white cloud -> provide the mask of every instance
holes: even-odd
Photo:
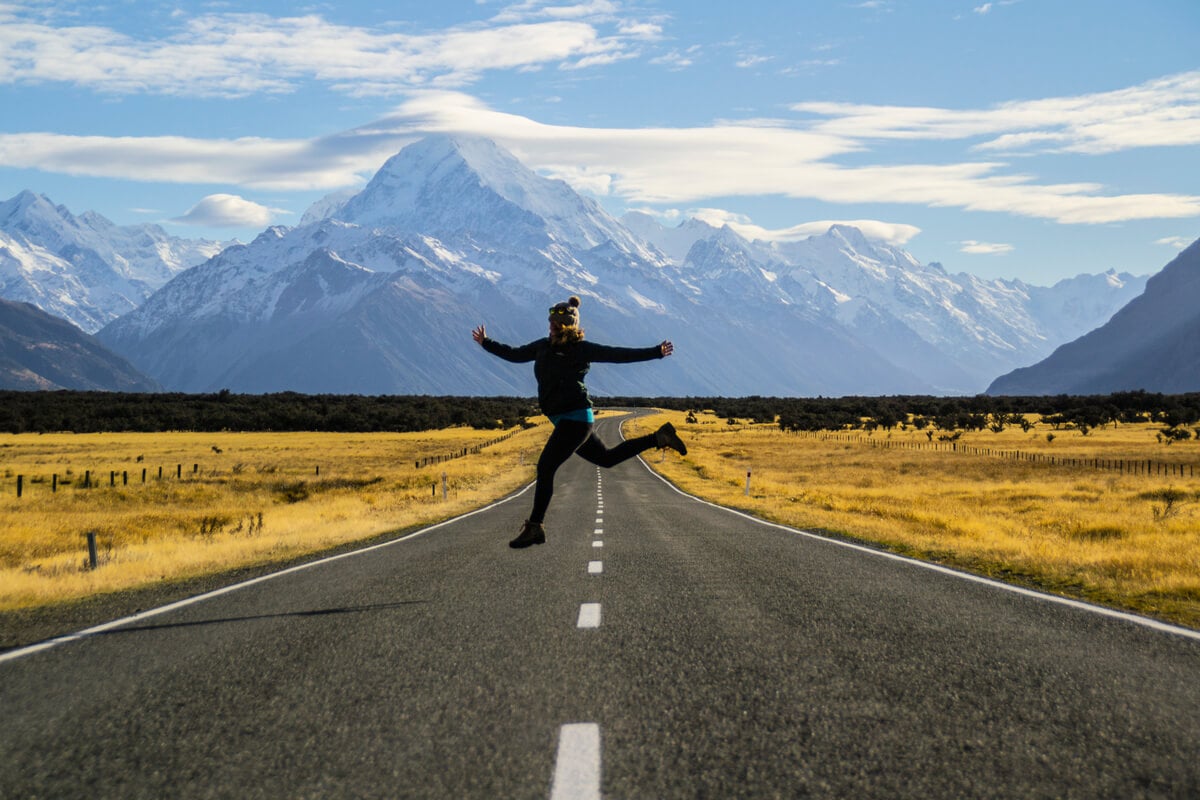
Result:
[[[770,62],[773,58],[766,56],[749,55],[741,58],[734,63],[736,67],[744,69],[751,68]]]
[[[1166,245],[1176,249],[1181,250],[1189,246],[1195,240],[1180,236],[1172,236],[1156,240],[1154,244]]]
[[[490,136],[518,154],[528,165],[569,181],[585,174],[592,181],[607,175],[608,193],[634,204],[677,204],[724,196],[775,195],[850,204],[889,202],[1006,213],[1070,223],[1097,223],[1139,219],[1200,216],[1200,196],[1159,194],[1104,195],[1102,186],[1090,183],[1040,184],[1029,176],[1004,172],[1001,162],[977,162],[842,167],[832,162],[835,157],[864,149],[863,142],[825,125],[801,130],[777,120],[720,123],[706,128],[595,129],[545,125],[524,117],[495,111],[465,94],[448,92],[424,92],[413,96],[378,126],[414,135],[418,131],[462,132]]]
[[[214,184],[288,190],[310,190],[342,187],[359,183],[397,149],[395,136],[383,142],[352,131],[333,140],[276,140],[257,138],[221,140],[166,136],[132,137],[73,136],[41,133],[0,134],[0,167],[31,168],[71,175],[173,183]]]
[[[0,28],[0,82],[34,84],[59,81],[111,93],[152,93],[188,96],[241,96],[292,91],[304,80],[318,80],[351,95],[398,93],[419,86],[463,86],[487,71],[533,68],[555,64],[580,68],[630,57],[629,43],[656,38],[655,25],[616,18],[614,4],[601,1],[566,7],[542,7],[527,2],[523,11],[502,15],[489,26],[474,26],[417,34],[387,32],[332,23],[314,15],[278,18],[256,13],[213,14],[181,19],[176,34],[161,39],[137,39],[106,27],[51,25],[12,13]],[[603,35],[600,27],[613,28],[612,35]]]
[[[649,60],[650,64],[667,66],[671,70],[676,71],[684,69],[693,65],[695,56],[699,49],[698,47],[694,46],[685,51],[673,50]]]
[[[1005,103],[986,109],[953,109],[815,102],[795,104],[792,108],[798,112],[829,118],[811,126],[814,130],[861,140],[888,139],[939,141],[996,137],[975,145],[979,150],[999,152],[1065,152],[1099,154],[1152,146],[1188,146],[1200,144],[1200,70],[1168,76],[1125,89],[1087,95]]]
[[[972,240],[965,240],[961,242],[960,252],[979,255],[1000,255],[1009,253],[1014,250],[1014,246],[1009,244],[991,243]]]
[[[860,230],[865,236],[895,246],[903,246],[922,231],[914,225],[863,219],[811,221],[780,229],[768,229],[752,223],[749,217],[722,209],[710,208],[689,209],[685,214],[717,227],[728,226],[738,234],[748,239],[779,242],[800,240],[827,233],[834,225],[852,226]]]
[[[222,228],[248,227],[255,228],[268,226],[276,215],[291,213],[281,209],[273,209],[231,194],[213,194],[203,198],[185,214],[172,220],[180,224]]]
[[[955,163],[846,166],[837,163],[838,156],[865,151],[869,143],[843,124],[800,125],[782,120],[725,121],[694,128],[603,129],[552,125],[493,109],[466,93],[432,90],[411,93],[392,115],[368,125],[316,140],[201,140],[178,137],[81,137],[52,134],[0,134],[0,167],[34,168],[75,175],[290,190],[335,189],[360,184],[388,157],[419,136],[431,132],[456,132],[488,136],[509,149],[532,168],[598,195],[614,197],[629,205],[692,205],[717,197],[778,196],[843,204],[889,203],[995,212],[1075,224],[1200,216],[1200,196],[1179,194],[1108,194],[1096,183],[1042,183],[1034,176],[1012,172],[1002,162],[965,160]],[[940,127],[920,134],[927,138],[947,135]],[[944,120],[954,132],[968,121]],[[879,122],[867,131],[886,129]]]
[[[973,9],[974,13],[981,15],[985,15],[989,13],[993,7],[992,3],[988,2],[981,5]]]
[[[558,5],[541,0],[526,0],[507,7],[493,17],[493,21],[506,23],[521,22],[532,19],[574,19],[599,15],[611,15],[616,13],[618,9],[615,3],[608,0],[599,0],[571,5]]]

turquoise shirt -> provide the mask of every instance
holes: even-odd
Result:
[[[594,423],[594,416],[593,409],[589,407],[564,413],[549,416],[550,421],[557,426],[560,421],[567,420],[589,423]]]

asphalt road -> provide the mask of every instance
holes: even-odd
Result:
[[[34,652],[0,655],[0,797],[473,798],[993,797],[1200,798],[1200,638],[1005,590],[898,559],[762,524],[682,496],[635,461],[603,472],[575,457],[560,472],[544,545],[517,552],[506,547],[527,512],[532,493],[391,544],[311,566]],[[605,422],[603,436],[616,439],[615,424]]]

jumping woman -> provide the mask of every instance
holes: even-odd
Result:
[[[549,336],[519,347],[513,347],[488,338],[482,324],[473,331],[474,340],[490,353],[508,361],[518,363],[533,361],[540,409],[554,423],[554,428],[538,460],[533,508],[519,535],[509,543],[512,548],[522,548],[545,542],[544,518],[552,497],[554,474],[573,452],[602,468],[612,467],[648,449],[670,447],[685,455],[688,450],[670,423],[663,424],[655,433],[625,441],[613,448],[606,447],[593,431],[594,415],[591,401],[584,380],[592,362],[631,363],[662,358],[673,354],[673,345],[668,340],[647,348],[614,347],[584,341],[584,332],[579,326],[579,297],[571,296],[568,301],[556,304],[549,310]]]

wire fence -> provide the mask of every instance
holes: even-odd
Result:
[[[1195,477],[1196,465],[1174,462],[1166,462],[1149,459],[1143,460],[1099,458],[1082,458],[1064,457],[1037,452],[978,447],[959,442],[923,442],[887,439],[844,433],[799,431],[800,435],[821,440],[865,444],[871,447],[883,449],[937,451],[998,458],[1064,467],[1114,471],[1119,473],[1133,475]]]

